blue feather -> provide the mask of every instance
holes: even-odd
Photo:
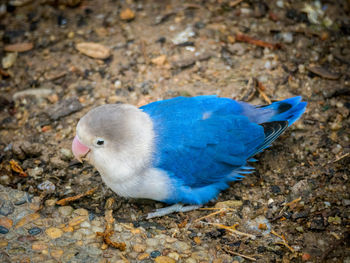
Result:
[[[252,167],[247,167],[247,161],[252,162],[256,161],[252,156],[266,148],[289,126],[299,118],[305,110],[306,102],[301,102],[301,97],[292,98],[265,106],[255,106],[242,102],[237,102],[228,98],[219,98],[215,96],[200,96],[191,98],[181,97],[155,102],[140,108],[151,117],[154,126],[156,147],[154,153],[153,166],[166,171],[172,183],[172,195],[163,202],[174,203],[203,204],[216,197],[219,192],[227,188],[229,182],[242,179],[244,174],[252,173]]]

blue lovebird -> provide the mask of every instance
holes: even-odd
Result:
[[[118,195],[126,197],[151,199],[175,205],[159,209],[152,213],[148,214],[148,218],[160,216],[177,211],[189,211],[195,209],[211,200],[228,187],[230,182],[243,179],[244,175],[252,172],[253,168],[247,165],[247,162],[257,161],[252,157],[266,148],[304,113],[307,103],[301,101],[301,97],[294,97],[263,106],[256,106],[226,98],[220,98],[216,96],[199,96],[191,98],[180,97],[154,102],[139,108],[126,104],[106,104],[93,109],[80,119],[77,125],[75,137],[72,144],[73,153],[78,160],[85,159],[99,171],[104,182]]]

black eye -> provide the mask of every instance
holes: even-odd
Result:
[[[97,139],[96,144],[100,146],[104,145],[104,140],[100,139]]]

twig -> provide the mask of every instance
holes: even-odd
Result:
[[[109,246],[116,248],[122,251],[124,251],[126,248],[126,244],[123,242],[115,242],[110,239],[114,232],[113,229],[114,217],[113,219],[112,212],[113,210],[110,209],[105,212],[106,227],[104,232],[96,232],[96,235],[99,236],[103,237],[103,242]]]
[[[257,88],[259,93],[268,104],[271,104],[271,100],[268,97],[265,92],[264,93],[265,88],[261,82],[258,82],[258,86]]]
[[[302,198],[300,197],[296,199],[295,199],[288,203],[284,204],[284,206],[289,206],[289,207],[294,204],[300,201],[301,201]]]
[[[238,33],[236,36],[236,40],[239,41],[244,42],[258,46],[263,47],[269,48],[272,49],[278,49],[282,46],[281,45],[277,43],[278,44],[271,43],[261,40],[253,38],[249,36],[245,35],[241,33]]]
[[[96,188],[93,188],[89,190],[84,193],[74,196],[65,198],[57,201],[56,203],[57,205],[61,205],[63,206],[72,201],[74,201],[83,197],[89,195],[93,194],[98,188],[99,187],[94,187]]]
[[[253,235],[236,230],[236,226],[237,228],[238,224],[236,224],[232,226],[227,226],[220,224],[216,223],[212,223],[201,221],[199,221],[205,224],[213,225],[219,228],[224,229],[234,234],[242,236],[245,236],[254,240],[256,237],[257,236]]]
[[[294,249],[290,246],[288,244],[283,234],[281,235],[277,234],[274,230],[271,230],[271,234],[272,234],[280,238],[281,240],[282,238],[282,242],[276,242],[276,244],[280,244],[285,246],[286,247],[293,253],[294,253]]]
[[[333,163],[337,162],[343,159],[348,156],[349,156],[350,153],[346,153],[337,158],[333,161],[331,162]]]
[[[205,216],[199,218],[194,221],[195,222],[202,221],[200,220],[205,219],[221,213],[224,212],[231,211],[234,209],[226,208],[202,208],[202,210],[218,210],[218,211],[211,213]]]
[[[233,7],[239,4],[245,0],[237,0],[232,2],[228,5],[231,7]]]
[[[236,256],[240,256],[241,257],[252,261],[256,261],[256,259],[252,257],[244,255],[245,254],[240,254],[240,253],[229,250],[227,247],[223,247],[223,250],[228,253]]]

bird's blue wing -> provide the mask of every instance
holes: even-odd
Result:
[[[188,186],[198,188],[223,181],[228,182],[239,178],[239,174],[231,173],[245,165],[248,158],[254,154],[264,141],[264,128],[260,125],[250,121],[247,117],[241,114],[242,106],[233,100],[214,96],[201,96],[190,98],[180,97],[153,103],[143,106],[142,110],[149,114],[153,121],[156,134],[156,149],[154,159],[154,166],[165,170],[184,182]]]
[[[247,161],[253,161],[252,156],[269,146],[284,130],[301,116],[306,107],[306,102],[302,102],[300,96],[281,101],[265,106],[254,106],[243,102],[239,102],[226,98],[219,98],[215,96],[197,96],[199,97],[187,98],[181,97],[152,103],[140,108],[151,117],[154,125],[156,146],[153,163],[155,167],[165,170],[168,174],[172,181],[172,188],[173,194],[163,202],[174,203],[180,202],[194,204],[203,204],[216,197],[218,193],[228,187],[228,182],[242,178],[241,174],[250,173],[250,167],[245,166]]]

